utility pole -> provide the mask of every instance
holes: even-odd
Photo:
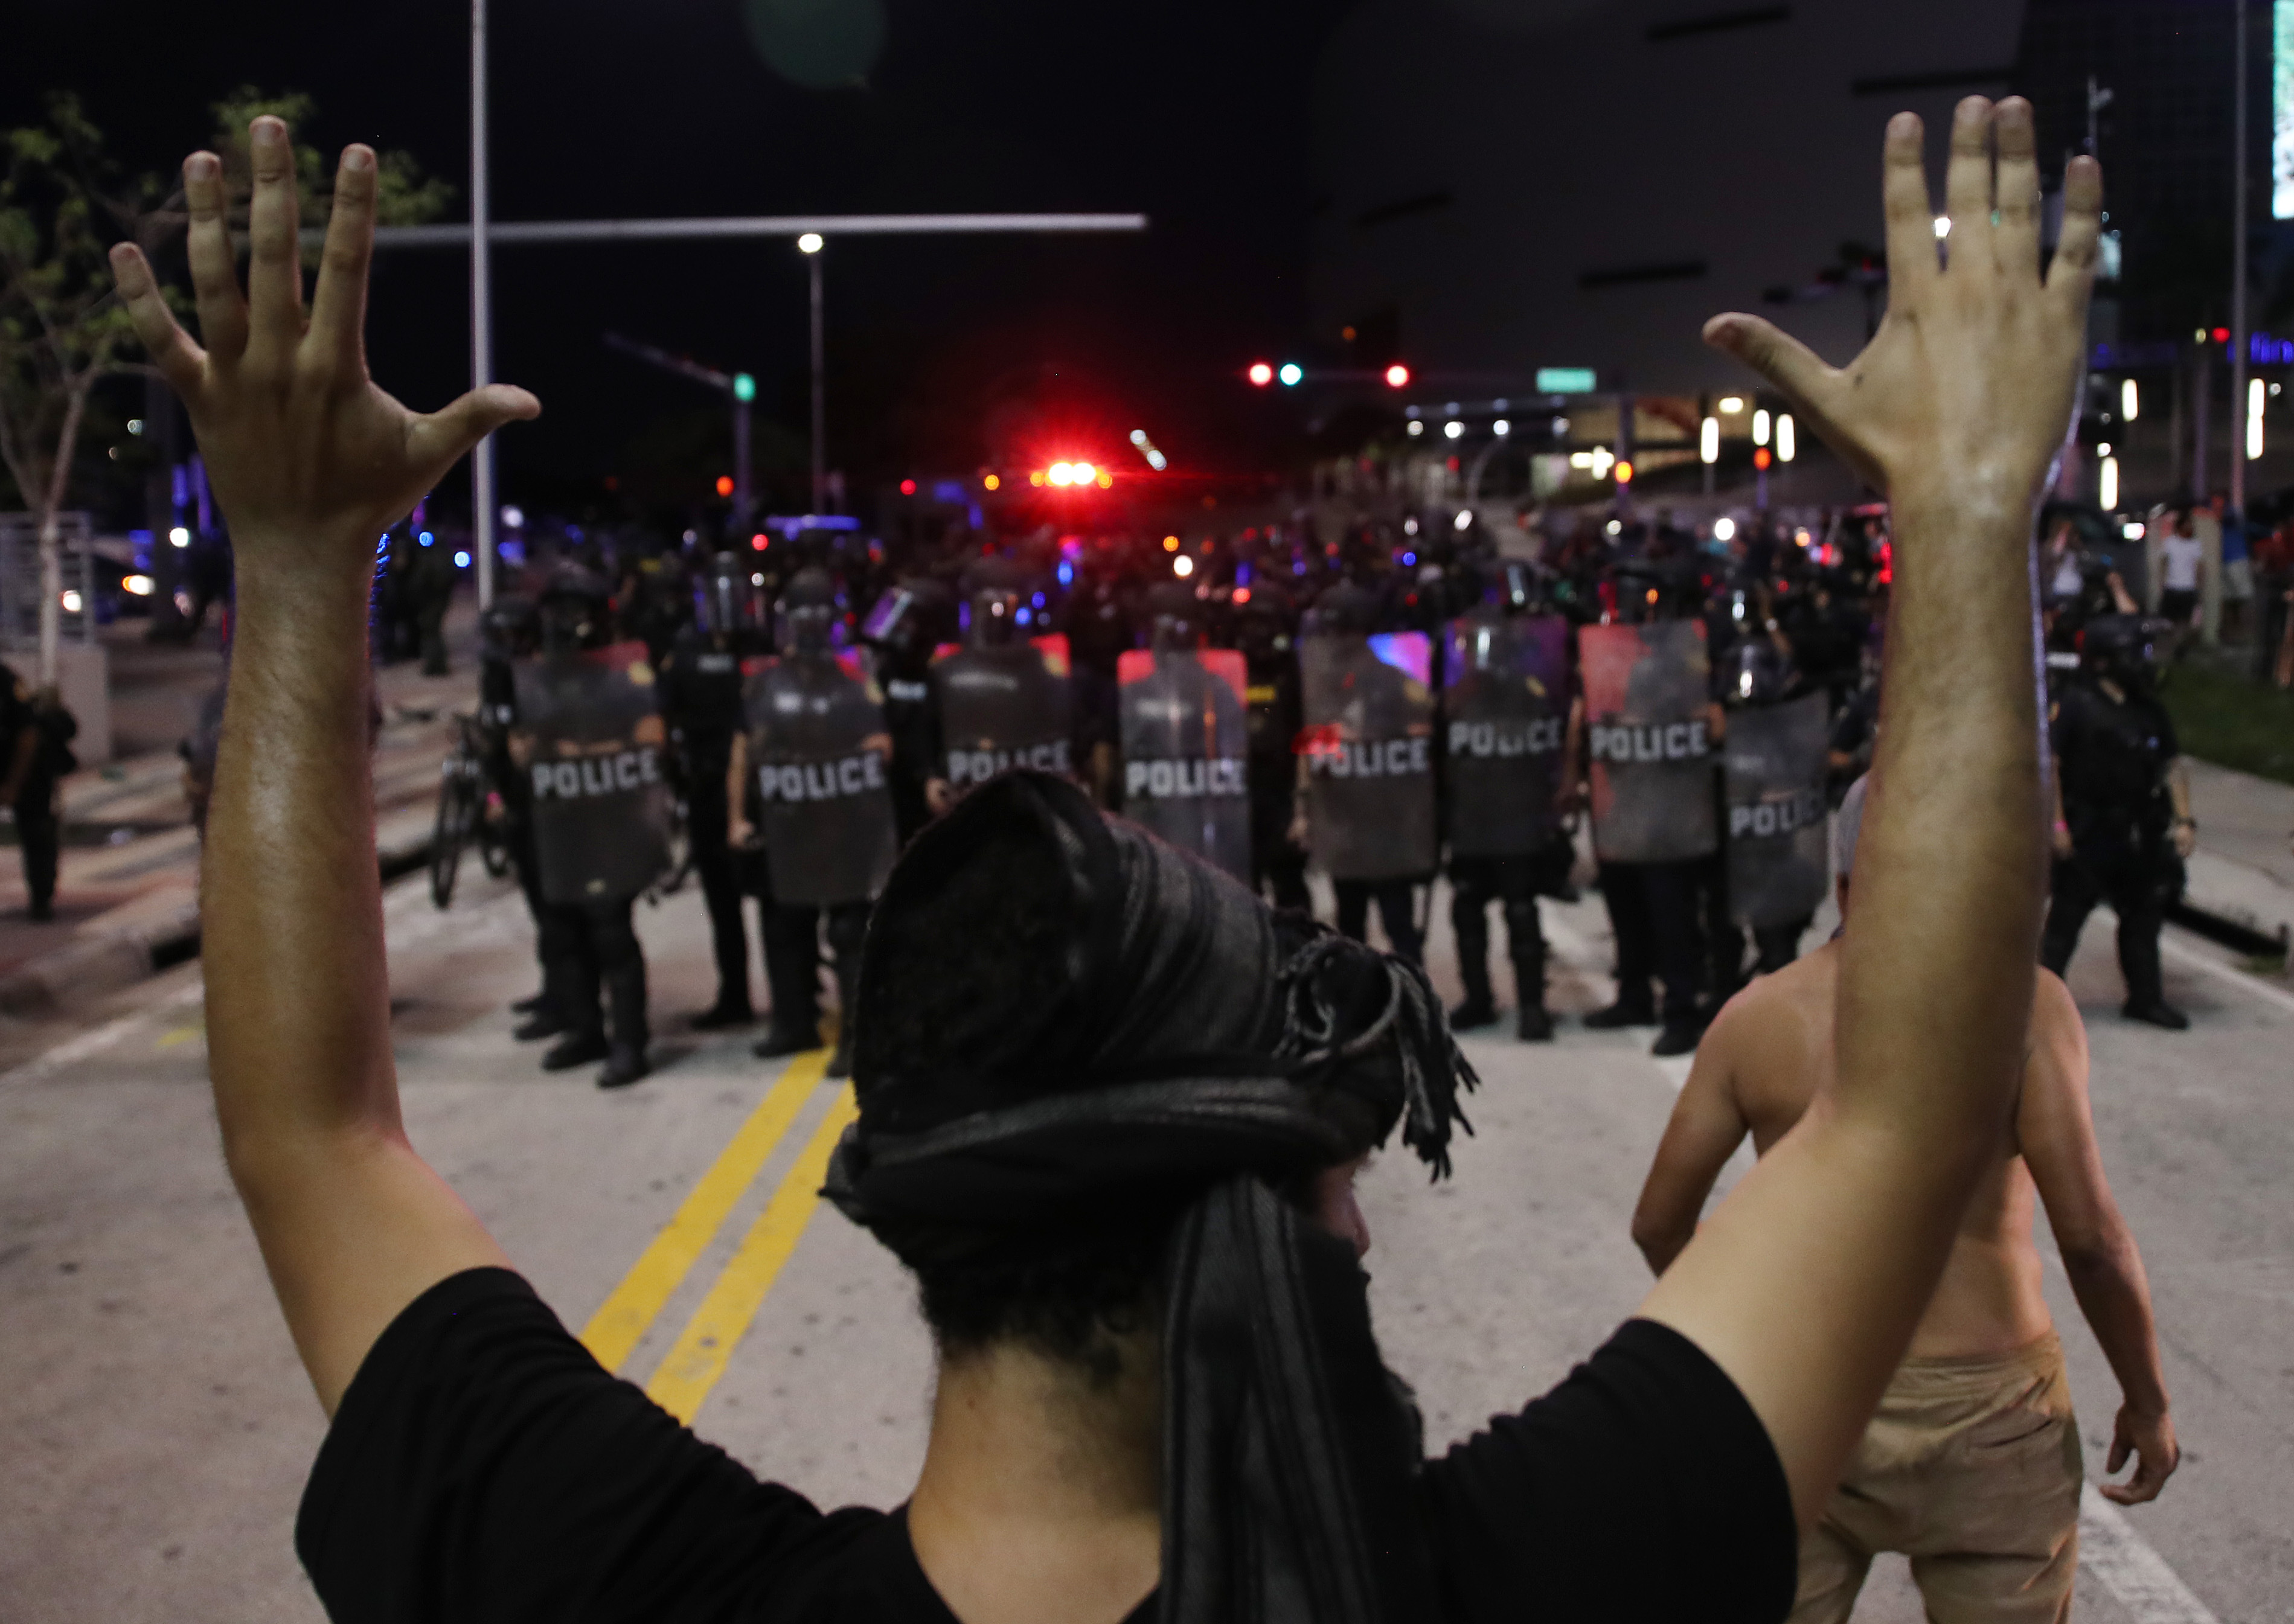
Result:
[[[487,0],[471,0],[471,226],[472,387],[481,389],[492,382],[492,328],[490,261],[491,236],[486,84]],[[490,606],[494,597],[496,506],[494,440],[490,434],[472,452],[473,543],[480,609]]]
[[[811,512],[817,515],[826,512],[826,464],[825,451],[825,332],[822,255],[825,241],[818,233],[808,233],[799,238],[798,246],[808,260],[809,275],[810,431]]]
[[[2235,0],[2235,39],[2233,249],[2231,337],[2233,428],[2228,493],[2228,517],[2242,521],[2245,501],[2249,407],[2247,400],[2248,336],[2248,0]]]

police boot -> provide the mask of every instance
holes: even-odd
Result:
[[[1544,1006],[1545,974],[1545,946],[1534,897],[1509,901],[1505,905],[1509,949],[1516,983],[1518,1040],[1525,1042],[1550,1042],[1554,1036],[1553,1020]]]
[[[543,1070],[553,1072],[573,1068],[608,1058],[611,1048],[602,1029],[591,1028],[566,1034],[543,1055],[541,1064]]]
[[[512,1008],[528,1018],[512,1032],[516,1042],[532,1042],[572,1032],[578,1024],[572,1012],[580,1003],[578,987],[584,978],[582,964],[568,956],[545,960],[542,968],[542,987],[533,998]]]
[[[647,1021],[646,970],[642,957],[617,966],[604,979],[613,1032],[606,1067],[597,1079],[598,1086],[608,1089],[629,1085],[649,1073],[646,1054],[649,1035]]]
[[[1586,1015],[1582,1023],[1589,1028],[1601,1030],[1655,1025],[1655,1019],[1653,1001],[1646,992],[1637,1000],[1631,997],[1628,990],[1621,989],[1617,1001],[1611,1005]]]
[[[1460,978],[1465,989],[1465,1000],[1449,1013],[1452,1028],[1462,1030],[1489,1026],[1498,1019],[1488,966],[1488,933],[1483,897],[1463,892],[1453,897],[1452,922]]]
[[[771,1020],[765,1034],[752,1048],[752,1054],[759,1059],[775,1059],[814,1050],[822,1046],[816,1022],[800,1027],[785,1023],[776,1015]]]
[[[2186,1014],[2160,998],[2155,997],[2143,1002],[2130,1001],[2123,1006],[2122,1013],[2127,1019],[2149,1024],[2171,1031],[2187,1030],[2191,1023]]]
[[[736,1002],[721,999],[708,1010],[692,1017],[687,1024],[695,1030],[707,1031],[752,1024],[755,1019],[753,1010],[745,999]]]
[[[1654,1057],[1666,1058],[1694,1052],[1700,1042],[1703,1028],[1701,1024],[1692,1019],[1667,1019],[1650,1052]]]

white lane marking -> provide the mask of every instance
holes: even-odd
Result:
[[[2113,1595],[2137,1624],[2220,1624],[2215,1614],[2196,1596],[2152,1547],[2135,1531],[2121,1509],[2103,1496],[2092,1482],[2083,1485],[2079,1519],[2080,1563]]]
[[[2080,1564],[2111,1592],[2136,1624],[2219,1624],[2219,1620],[2195,1596],[2160,1554],[2135,1530],[2122,1511],[2089,1483],[2083,1485],[2080,1520]],[[1589,979],[1607,980],[1607,976],[1590,967],[1591,948],[1580,933],[1548,915],[1545,930],[1558,954]],[[2177,958],[2235,981],[2243,987],[2294,1010],[2294,999],[2168,938],[2163,945]],[[1677,1094],[1685,1084],[1694,1056],[1651,1057],[1651,1063]],[[2062,1266],[2051,1244],[2044,1251],[2058,1270]]]
[[[2252,975],[2162,934],[2161,946],[2165,953],[2180,963],[2235,985],[2251,995],[2294,1013],[2294,995],[2266,983]]]
[[[194,979],[154,1003],[77,1035],[63,1041],[0,1076],[0,1090],[32,1084],[117,1045],[134,1029],[163,1014],[199,1001],[204,992],[203,980]]]

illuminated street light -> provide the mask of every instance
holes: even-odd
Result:
[[[1444,432],[1446,437],[1453,440],[1460,438],[1464,431],[1464,426],[1461,421],[1452,418],[1445,424]]]
[[[1411,437],[1418,437],[1423,434],[1424,424],[1422,420],[1412,418],[1406,424],[1406,434]]]
[[[2128,378],[2122,380],[2120,391],[2120,414],[2125,420],[2131,422],[2138,419],[2140,402],[2138,386],[2134,378]]]
[[[1741,413],[1745,410],[1745,402],[1742,397],[1731,395],[1723,397],[1717,402],[1719,412],[1723,415],[1734,415]]]
[[[1776,424],[1777,457],[1779,461],[1788,464],[1796,459],[1796,433],[1794,420],[1790,413],[1778,414]]]
[[[1195,567],[1194,561],[1191,556],[1181,554],[1173,560],[1173,568],[1175,575],[1182,578],[1191,576]]]
[[[172,547],[178,548],[187,548],[191,542],[191,533],[187,528],[180,525],[171,529],[168,533],[168,539]]]
[[[1724,515],[1715,519],[1712,525],[1712,534],[1715,540],[1725,544],[1732,540],[1736,534],[1737,526],[1732,517]]]
[[[2118,459],[2106,456],[2100,459],[2098,504],[2106,513],[2114,509],[2119,506],[2119,469]]]
[[[819,254],[825,245],[823,236],[817,232],[805,232],[799,236],[796,245],[801,252],[807,255]]]
[[[1771,415],[1768,410],[1761,409],[1754,411],[1753,422],[1753,436],[1755,446],[1765,447],[1770,443]]]
[[[1509,420],[1503,418],[1498,418],[1492,424],[1493,434],[1501,438],[1509,436],[1510,427]]]
[[[1716,463],[1719,458],[1720,438],[1719,418],[1709,416],[1702,419],[1699,440],[1699,459],[1704,464],[1709,466]]]

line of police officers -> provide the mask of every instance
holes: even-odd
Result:
[[[1412,599],[1340,576],[1301,614],[1275,572],[1219,596],[1176,580],[1146,592],[1143,648],[1094,627],[1110,597],[1080,592],[1066,622],[1094,654],[1079,665],[1028,570],[1006,557],[980,558],[957,578],[904,578],[856,624],[844,584],[817,563],[785,581],[768,625],[763,576],[720,554],[696,583],[693,617],[659,646],[613,638],[606,584],[576,564],[557,567],[530,607],[508,598],[488,613],[485,699],[499,732],[513,856],[536,922],[542,982],[517,1035],[554,1039],[546,1068],[605,1062],[600,1085],[622,1086],[647,1075],[647,990],[631,908],[669,866],[679,815],[709,913],[720,986],[699,1028],[752,1021],[744,897],[756,901],[771,1009],[760,1057],[817,1047],[824,963],[848,1012],[868,908],[903,841],[973,785],[1014,766],[1075,775],[1112,808],[1290,907],[1309,907],[1308,860],[1330,878],[1340,930],[1361,937],[1373,906],[1395,952],[1422,954],[1424,887],[1446,866],[1461,981],[1460,1028],[1496,1020],[1488,910],[1502,911],[1521,1039],[1550,1038],[1540,896],[1570,897],[1582,816],[1617,943],[1618,995],[1588,1026],[1658,1026],[1655,1053],[1684,1053],[1745,972],[1789,962],[1827,889],[1827,790],[1852,777],[1877,722],[1870,688],[1805,670],[1768,581],[1663,547],[1608,564],[1576,615],[1560,613],[1552,574],[1486,551],[1460,558],[1436,632],[1411,627]],[[2124,779],[2163,785],[2172,734],[2125,654],[2058,710],[2067,838],[2046,952],[2059,962],[2098,899],[2119,909],[2133,1014],[2174,1025],[2159,991],[2150,872],[2121,850],[2187,839],[2186,802],[2170,830],[2101,815]],[[850,1021],[840,1018],[831,1076],[849,1070]],[[2098,652],[2126,641],[2101,621],[2085,631]]]

